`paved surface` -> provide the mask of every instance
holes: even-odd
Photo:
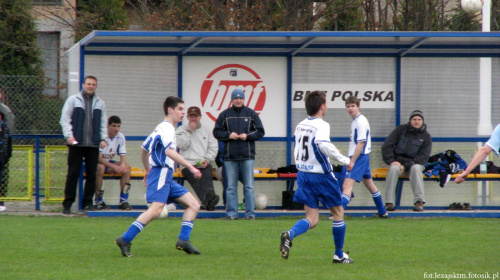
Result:
[[[0,216],[5,215],[50,216],[79,216],[102,217],[117,217],[121,216],[136,217],[146,210],[144,209],[135,209],[128,211],[114,210],[86,212],[80,212],[76,210],[76,205],[73,207],[71,215],[62,215],[62,207],[60,202],[40,202],[40,210],[35,210],[35,200],[32,201],[9,201],[5,202],[6,210],[0,212]],[[389,213],[390,217],[398,217],[402,218],[407,217],[417,218],[432,217],[477,217],[500,218],[500,210],[456,210],[426,210],[422,212],[416,212],[409,210],[400,210]],[[272,210],[256,210],[256,217],[303,216],[305,212],[300,210],[294,211],[276,209]],[[217,210],[209,212],[201,209],[197,218],[225,218],[225,212],[222,208]],[[371,217],[375,214],[376,210],[346,210],[345,215],[355,217]],[[182,209],[170,212],[169,216],[174,217],[181,217],[183,213]],[[320,210],[321,217],[327,218],[329,214],[329,210]],[[244,213],[240,211],[241,218],[243,218]]]
[[[0,215],[22,215],[45,216],[61,216],[62,206],[60,202],[48,203],[41,203],[39,211],[35,210],[36,205],[34,200],[32,201],[8,201],[4,202],[4,206],[8,208],[4,211],[0,212]],[[85,215],[84,213],[74,212],[74,215]]]

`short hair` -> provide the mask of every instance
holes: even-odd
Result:
[[[87,79],[92,79],[96,81],[97,83],[97,78],[94,76],[89,75],[84,78],[83,83],[85,83]]]
[[[319,110],[322,104],[326,104],[326,93],[323,91],[314,91],[307,93],[305,97],[305,107],[308,115],[311,116],[316,114]]]
[[[163,105],[165,116],[168,116],[168,108],[170,108],[175,109],[179,103],[184,103],[184,102],[181,98],[173,96],[168,96],[170,97],[167,97]]]
[[[358,108],[360,104],[360,99],[355,96],[352,96],[348,97],[345,101],[345,105],[347,106],[349,104],[355,104]]]
[[[121,120],[118,116],[114,115],[112,117],[111,115],[108,119],[108,125],[112,125],[113,123],[120,124],[121,124]]]

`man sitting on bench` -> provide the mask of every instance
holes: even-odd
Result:
[[[107,146],[103,149],[100,150],[97,171],[97,176],[95,202],[98,211],[108,208],[103,199],[104,190],[101,189],[102,187],[103,178],[104,174],[121,174],[120,185],[120,201],[118,207],[123,210],[130,210],[132,209],[127,200],[129,195],[131,167],[126,161],[126,153],[125,136],[120,132],[121,124],[121,119],[117,116],[109,116],[107,128],[108,135],[105,139]],[[112,160],[117,153],[120,157],[120,161],[116,161]]]

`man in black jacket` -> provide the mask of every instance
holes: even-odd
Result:
[[[226,192],[227,203],[226,206],[226,212],[227,218],[233,220],[238,218],[238,205],[237,184],[240,170],[241,172],[244,185],[245,209],[245,219],[255,219],[254,208],[254,176],[255,142],[261,139],[265,134],[264,128],[258,114],[253,110],[244,106],[245,96],[243,90],[239,89],[235,89],[231,94],[232,106],[219,114],[213,132],[214,137],[224,143],[224,168],[227,175],[228,186]]]
[[[395,211],[395,191],[399,176],[405,172],[408,173],[414,196],[414,211],[422,211],[425,203],[424,194],[424,186],[422,173],[430,155],[432,148],[432,140],[430,135],[427,130],[424,120],[423,114],[420,110],[416,110],[411,113],[409,123],[396,127],[387,138],[382,146],[382,156],[385,163],[390,165],[387,174],[386,180],[387,184],[386,195],[386,209],[389,211]]]

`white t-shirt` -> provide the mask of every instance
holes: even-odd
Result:
[[[496,155],[500,155],[500,124],[496,126],[492,133],[491,138],[487,141],[486,145],[490,147],[495,153]]]
[[[361,155],[365,154],[369,154],[371,151],[371,141],[370,126],[368,120],[363,115],[359,114],[351,123],[351,131],[349,149],[348,155],[349,157],[353,155],[357,144],[360,142],[365,142],[364,148],[361,152]]]
[[[330,157],[340,161],[341,163],[345,165],[349,163],[349,159],[344,156],[342,156],[335,146],[330,141],[330,125],[321,118],[307,118],[298,124],[295,130],[295,146],[294,151],[295,161],[297,169],[303,172],[316,173],[328,173],[332,172],[332,167],[329,158]]]
[[[104,149],[100,149],[100,153],[102,154],[102,158],[108,161],[114,158],[116,154],[121,155],[126,155],[126,152],[125,137],[121,132],[117,132],[119,133],[114,137],[113,138],[107,137],[104,140],[106,141],[107,145]]]
[[[155,129],[147,138],[142,145],[143,149],[147,150],[150,154],[149,163],[151,167],[166,167],[174,169],[174,161],[166,156],[166,150],[171,149],[176,150],[176,142],[175,129],[173,125],[167,121],[162,121]]]

